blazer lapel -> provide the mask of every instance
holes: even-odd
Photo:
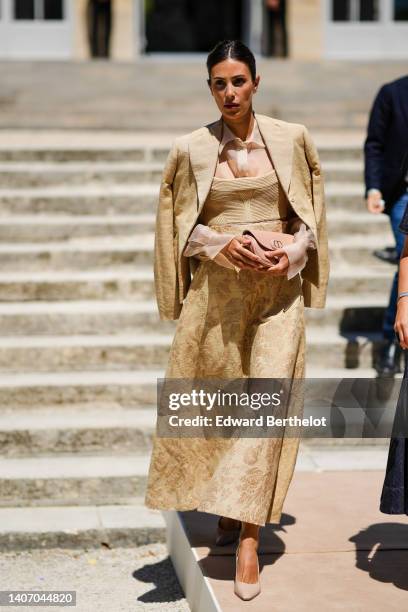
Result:
[[[406,102],[407,97],[408,93],[408,79],[404,79],[404,80],[399,82],[397,90],[399,95],[400,106],[401,112],[405,119],[407,128],[408,128],[408,112]]]
[[[221,118],[219,120],[209,125],[205,131],[200,131],[190,140],[189,147],[189,154],[192,168],[196,182],[198,199],[197,210],[197,216],[198,216],[208,195],[215,172],[218,159],[219,144],[221,139],[222,123]]]
[[[254,113],[260,131],[270,155],[278,177],[282,187],[288,197],[292,173],[293,143],[293,139],[289,137],[288,133],[280,123],[268,117]]]
[[[189,144],[189,154],[193,173],[196,181],[198,200],[196,217],[199,215],[210,190],[218,159],[219,144],[221,140],[222,124],[222,118],[209,125],[206,130],[201,130],[192,137]],[[254,113],[259,129],[272,160],[279,180],[287,196],[291,180],[293,159],[293,139],[289,137],[287,132],[283,126],[272,118]]]

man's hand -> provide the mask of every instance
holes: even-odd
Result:
[[[368,194],[367,201],[367,208],[370,213],[375,214],[379,214],[383,212],[384,208],[384,204],[382,198],[382,193],[379,191],[375,191]]]
[[[408,296],[404,296],[399,299],[398,302],[396,319],[394,327],[395,332],[398,334],[400,345],[402,349],[408,349]]]

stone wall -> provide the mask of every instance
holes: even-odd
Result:
[[[289,0],[287,11],[287,24],[289,39],[289,56],[294,59],[315,60],[321,59],[323,55],[323,8],[322,4],[323,0]]]
[[[111,44],[111,59],[121,61],[132,61],[137,55],[137,31],[137,21],[138,3],[143,0],[114,0],[113,22]],[[74,25],[74,51],[73,55],[75,59],[87,59],[90,57],[88,45],[86,26],[87,28],[86,14],[87,0],[76,0],[75,4]]]

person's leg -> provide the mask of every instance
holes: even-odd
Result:
[[[237,577],[239,581],[249,583],[256,583],[259,579],[257,554],[258,556],[259,536],[260,525],[244,522],[243,521],[240,536],[238,552]]]
[[[97,57],[98,53],[98,46],[97,42],[98,34],[98,26],[97,22],[98,16],[97,5],[95,0],[89,0],[88,4],[89,36],[90,49],[91,53],[91,57]]]
[[[108,58],[110,54],[110,40],[112,20],[112,11],[111,2],[112,1],[108,0],[103,3],[103,31],[102,46],[101,53],[102,57]]]

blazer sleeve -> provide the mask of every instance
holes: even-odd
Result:
[[[375,99],[371,110],[368,124],[367,135],[364,146],[365,168],[365,198],[369,188],[376,188],[381,190],[383,181],[384,151],[387,133],[391,116],[391,103],[389,87],[385,84],[379,91]]]
[[[158,206],[156,216],[156,221],[154,247],[154,276],[155,290],[158,309],[161,320],[173,320],[178,318],[182,307],[178,299],[177,254],[176,232],[174,225],[174,180],[178,163],[178,146],[174,143],[167,158],[161,181]]]
[[[306,159],[308,164],[311,178],[312,202],[316,226],[317,250],[309,252],[309,259],[303,274],[303,293],[305,302],[305,306],[315,308],[324,308],[326,299],[329,271],[329,262],[327,228],[325,198],[323,182],[321,171],[321,166],[317,150],[308,130],[304,128],[304,146]]]

